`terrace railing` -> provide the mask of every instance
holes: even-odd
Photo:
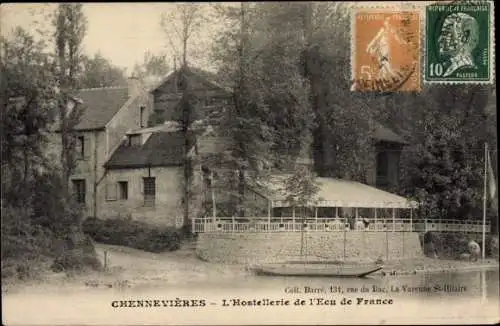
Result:
[[[299,217],[245,217],[247,218],[231,217],[227,218],[219,217],[216,218],[208,217],[193,220],[193,232],[198,233],[207,233],[214,232],[221,233],[262,232],[340,232],[347,231],[396,232],[424,232],[428,231],[443,232],[448,232],[481,233],[483,229],[482,221],[474,221],[439,219],[394,219],[389,218],[365,219],[366,224],[360,220],[351,225],[348,219],[342,218],[313,218],[309,217],[305,218]],[[488,223],[485,227],[487,233],[489,233],[491,228]]]

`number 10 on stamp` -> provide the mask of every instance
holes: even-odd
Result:
[[[426,41],[425,64],[425,82],[462,84],[469,83],[493,83],[494,50],[493,45],[494,36],[493,17],[493,2],[487,1],[480,2],[456,2],[430,5],[426,7]]]

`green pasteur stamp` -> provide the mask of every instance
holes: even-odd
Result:
[[[494,26],[493,19],[494,5],[492,1],[459,1],[433,4],[426,7],[426,43],[424,76],[427,83],[451,83],[455,84],[472,83],[493,83],[495,58],[494,49]]]

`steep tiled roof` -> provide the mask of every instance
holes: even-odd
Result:
[[[129,146],[126,142],[119,146],[105,165],[106,168],[135,168],[148,167],[171,166],[178,166],[183,164],[184,134],[180,131],[174,132],[154,132],[142,146]],[[190,147],[195,144],[195,139],[193,135],[189,134]]]
[[[200,68],[190,66],[186,68],[187,73],[202,79],[215,87],[228,92],[232,92],[229,86],[225,84],[222,80],[217,74]],[[181,68],[177,69],[179,70],[173,71],[168,74],[161,80],[157,82],[151,83],[148,88],[150,92],[153,92],[173,77],[175,73],[179,73],[181,70]]]
[[[74,128],[77,130],[90,130],[103,128],[126,102],[129,98],[127,88],[110,87],[108,88],[82,89],[75,94],[75,97],[82,100],[85,109],[80,123]]]

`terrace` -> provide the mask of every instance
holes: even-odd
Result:
[[[276,179],[272,180],[273,189],[272,194],[262,195],[267,201],[267,216],[236,217],[218,217],[214,211],[212,216],[194,219],[192,225],[192,231],[196,233],[230,233],[253,232],[271,233],[276,232],[350,232],[354,231],[377,232],[452,232],[479,233],[483,232],[482,221],[450,219],[430,219],[414,216],[414,210],[418,207],[418,203],[399,196],[358,182],[327,178],[317,178],[320,189],[317,195],[308,207],[294,207],[285,200],[286,196],[283,189],[279,187],[280,181]],[[490,224],[484,226],[484,232],[490,232]]]

